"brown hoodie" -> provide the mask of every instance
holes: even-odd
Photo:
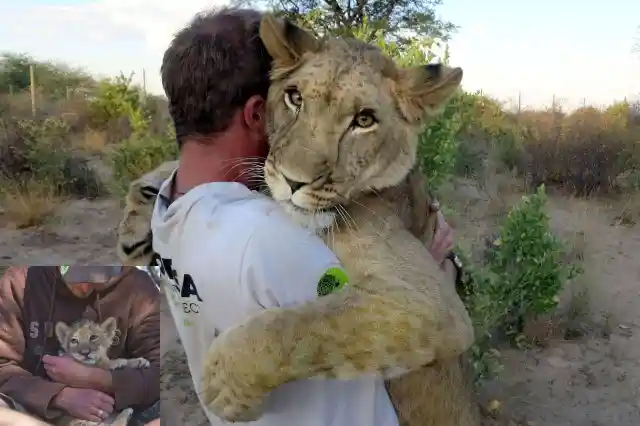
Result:
[[[112,358],[128,358],[145,357],[152,365],[146,369],[132,369],[128,368],[112,371],[112,377],[116,411],[127,407],[140,408],[159,400],[159,374],[160,335],[159,292],[148,274],[134,267],[125,267],[120,274],[97,287],[96,291],[84,298],[76,297],[65,283],[58,268],[54,266],[11,267],[0,280],[0,393],[6,394],[31,412],[44,418],[53,418],[59,413],[49,407],[50,402],[66,386],[48,380],[42,361],[43,354],[58,355],[60,348],[53,329],[57,321],[71,323],[81,318],[101,321],[111,316],[116,317],[119,331],[108,355]]]

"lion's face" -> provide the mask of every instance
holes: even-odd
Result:
[[[307,33],[287,22],[264,17],[261,27],[261,36],[274,60],[272,83],[268,98],[270,152],[265,165],[265,179],[275,200],[280,202],[303,223],[313,228],[325,228],[333,223],[337,205],[347,203],[362,194],[396,185],[405,178],[415,163],[419,132],[425,115],[434,115],[459,85],[463,71],[434,65],[401,70],[376,48],[362,42],[332,39],[321,43]]]
[[[107,358],[107,352],[112,344],[115,336],[117,324],[115,318],[110,317],[100,324],[89,320],[83,319],[75,323],[70,326],[63,322],[57,322],[55,329],[56,335],[63,351],[71,356],[78,361],[88,364],[94,364],[96,361]]]

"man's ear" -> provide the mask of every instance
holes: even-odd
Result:
[[[448,101],[460,86],[463,74],[462,69],[458,67],[452,68],[439,64],[430,64],[423,66],[399,69],[396,79],[396,86],[399,106],[406,119],[412,122],[435,116],[441,113]]]
[[[71,329],[65,322],[59,321],[61,322],[56,323],[55,329],[55,333],[60,345],[64,345],[64,343],[66,340]]]
[[[274,67],[279,68],[288,68],[297,64],[305,52],[317,52],[320,47],[320,42],[309,32],[297,26],[285,18],[278,18],[271,14],[267,14],[263,16],[260,25],[259,34],[268,52],[273,59]]]

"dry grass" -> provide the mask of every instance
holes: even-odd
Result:
[[[567,115],[550,112],[531,112],[520,117],[520,123],[525,130],[519,158],[515,161],[519,169],[531,186],[545,185],[560,187],[575,195],[600,194],[630,190],[636,185],[635,181],[640,165],[640,126],[628,112],[622,113],[612,107],[609,111],[602,111],[592,108],[584,108]]]
[[[57,194],[56,186],[48,183],[32,179],[21,183],[4,181],[1,185],[3,189],[0,202],[3,209],[2,216],[7,227],[21,229],[41,225],[50,217],[64,200],[64,198]]]
[[[74,145],[80,150],[89,154],[104,153],[106,148],[108,144],[108,136],[107,132],[95,130],[88,128],[85,132],[76,139]]]

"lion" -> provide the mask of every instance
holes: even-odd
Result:
[[[113,342],[117,326],[115,317],[109,317],[100,324],[87,319],[78,320],[70,326],[64,322],[58,322],[55,327],[55,333],[61,348],[61,355],[68,355],[80,362],[101,368],[112,370],[128,367],[133,368],[147,368],[150,364],[148,360],[144,358],[127,359],[121,358],[111,360],[107,353]],[[101,425],[126,426],[133,414],[133,409],[127,408],[118,413],[113,413],[104,421],[99,423],[77,419],[68,416],[64,416],[55,422],[55,426],[84,426]]]
[[[111,360],[107,353],[112,344],[116,333],[117,323],[115,317],[109,317],[100,324],[87,319],[81,319],[70,326],[61,321],[56,324],[55,332],[63,354],[69,355],[79,362],[109,370],[113,370],[127,367],[132,368],[149,368],[150,362],[144,358],[125,359],[121,358]]]
[[[265,16],[261,25],[261,37],[273,59],[272,84],[268,97],[270,152],[265,165],[265,177],[272,194],[297,221],[318,231],[340,260],[350,278],[348,287],[298,307],[269,309],[222,333],[213,343],[207,360],[204,402],[220,417],[231,421],[248,421],[260,416],[262,400],[269,391],[288,381],[318,376],[348,379],[365,374],[379,374],[388,379],[388,389],[401,423],[411,426],[479,426],[479,413],[464,353],[473,342],[473,327],[464,305],[421,241],[431,241],[436,215],[429,214],[429,197],[425,194],[423,178],[415,166],[418,136],[425,117],[434,117],[460,85],[463,70],[435,64],[403,69],[367,43],[344,39],[319,40],[287,21]],[[150,212],[161,182],[171,172],[166,170],[148,174],[132,184],[120,230],[118,251],[124,263],[151,261]]]

